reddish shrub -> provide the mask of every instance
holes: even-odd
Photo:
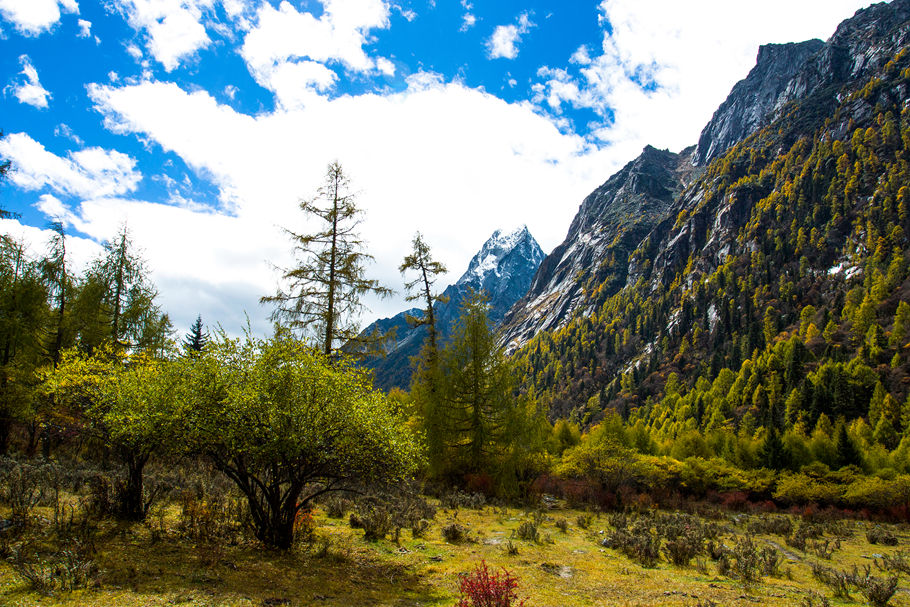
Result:
[[[740,511],[745,509],[749,502],[748,493],[741,491],[731,491],[720,494],[721,503],[726,508]]]
[[[501,572],[491,572],[483,559],[480,564],[472,572],[462,575],[459,581],[460,598],[457,607],[516,607],[524,607],[524,599],[518,600],[517,590],[518,584],[517,579],[504,567]],[[519,602],[513,603],[514,599]]]
[[[473,493],[480,493],[488,497],[495,495],[495,487],[493,478],[489,474],[483,473],[469,473],[465,475],[465,483],[467,491]]]

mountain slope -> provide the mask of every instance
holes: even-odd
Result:
[[[527,291],[533,276],[545,254],[525,225],[509,233],[496,230],[471,260],[467,269],[456,283],[446,288],[443,294],[448,298],[448,303],[436,305],[437,329],[443,344],[460,313],[460,304],[471,291],[484,291],[489,298],[491,322],[498,326],[506,312]],[[376,329],[384,333],[394,328],[396,339],[386,345],[386,357],[367,360],[365,366],[374,370],[376,386],[386,390],[395,387],[408,388],[412,371],[410,359],[419,353],[428,334],[424,327],[414,328],[407,323],[407,315],[420,316],[422,310],[415,308],[386,319],[378,320],[364,331],[369,333]]]
[[[515,347],[528,379],[525,388],[549,404],[553,417],[573,414],[590,422],[608,405],[626,412],[648,402],[636,415],[670,433],[687,424],[739,424],[747,414],[763,423],[786,424],[802,418],[809,424],[823,412],[851,417],[864,413],[877,382],[902,403],[907,394],[907,336],[901,314],[909,314],[907,273],[910,226],[910,112],[910,0],[868,7],[840,25],[830,40],[760,50],[757,67],[737,86],[712,119],[690,159],[678,158],[674,174],[681,177],[663,198],[646,234],[633,244],[588,250],[587,241],[598,233],[583,226],[610,226],[627,198],[613,195],[602,206],[587,203],[613,181],[628,181],[631,163],[584,201],[566,241],[543,262],[529,294],[508,314],[505,339]],[[731,374],[744,384],[730,396],[733,378],[716,405],[705,396],[683,411],[670,404],[662,409],[671,375],[676,396],[688,390],[708,395],[707,387]],[[824,384],[814,373],[837,368],[850,396],[823,396]],[[593,281],[583,271],[606,263],[615,270]],[[554,267],[574,268],[577,274],[553,272]]]
[[[689,160],[692,149],[677,154],[647,146],[637,159],[631,162],[586,198],[570,227],[565,241],[543,260],[527,293],[507,314],[503,323],[504,342],[510,353],[538,332],[555,328],[585,306],[591,299],[595,290],[612,294],[625,284],[628,255],[666,213],[690,177],[691,167]]]

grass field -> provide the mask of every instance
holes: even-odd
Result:
[[[687,525],[712,527],[715,551],[732,550],[750,531],[755,549],[771,548],[779,559],[774,575],[759,573],[755,582],[742,579],[735,562],[728,571],[706,551],[683,566],[671,565],[665,542],[656,563],[647,567],[617,549],[601,546],[623,522],[622,517],[565,509],[556,504],[551,510],[531,511],[505,507],[440,509],[421,538],[402,530],[398,545],[390,539],[369,542],[343,518],[329,518],[323,511],[315,511],[313,538],[289,553],[267,551],[250,541],[231,544],[191,541],[178,532],[179,507],[172,506],[144,524],[105,522],[91,532],[92,549],[83,549],[92,563],[87,589],[38,591],[12,566],[10,530],[0,537],[7,558],[0,564],[0,605],[18,606],[261,605],[390,606],[453,605],[458,599],[458,577],[484,560],[491,566],[508,568],[519,579],[519,594],[530,606],[573,606],[822,605],[824,596],[833,605],[873,605],[858,586],[848,587],[849,598],[835,597],[832,588],[816,579],[811,568],[816,562],[832,570],[866,572],[881,580],[892,574],[878,567],[884,557],[904,556],[901,550],[910,539],[904,526],[887,525],[877,528],[896,537],[897,546],[871,545],[865,533],[875,525],[865,521],[842,520],[809,524],[789,515],[726,514],[719,518],[679,518]],[[43,556],[33,560],[32,572],[49,578],[61,552],[47,512],[37,509],[31,529],[17,540],[30,540],[25,549]],[[910,577],[904,572],[889,605],[910,605]],[[802,550],[786,543],[802,525],[816,536]],[[467,540],[447,542],[441,529],[454,523],[467,530]],[[673,514],[665,512],[647,522],[656,525]],[[789,532],[768,533],[775,525],[789,528]],[[902,559],[891,558],[892,570]]]

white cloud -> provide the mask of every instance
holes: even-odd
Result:
[[[91,36],[91,32],[92,22],[82,19],[78,19],[78,24],[80,31],[78,35],[81,38],[87,38]]]
[[[80,146],[84,145],[84,141],[65,123],[61,123],[55,127],[54,132],[55,136],[69,139]]]
[[[123,87],[94,86],[89,92],[112,129],[149,138],[180,157],[199,174],[206,175],[220,188],[225,210],[242,223],[249,222],[249,236],[271,244],[270,252],[253,253],[280,265],[289,263],[290,243],[283,237],[253,236],[255,230],[265,230],[264,217],[273,225],[302,229],[297,200],[315,193],[327,163],[339,158],[352,177],[366,215],[362,233],[377,261],[373,274],[391,287],[401,286],[397,270],[415,230],[421,230],[456,278],[476,250],[496,228],[516,223],[516,209],[545,248],[560,242],[581,198],[603,180],[605,171],[617,165],[606,153],[595,153],[578,137],[561,134],[551,121],[535,113],[529,104],[509,104],[489,94],[454,83],[444,84],[437,75],[422,73],[411,78],[406,92],[386,95],[345,96],[296,109],[255,116],[240,114],[202,91],[186,92],[174,84],[146,83]],[[385,315],[401,311],[400,299],[370,303],[375,314]],[[272,282],[260,296],[275,289]]]
[[[489,58],[500,58],[515,59],[518,54],[518,44],[521,40],[521,36],[529,32],[531,28],[536,25],[530,21],[528,13],[522,13],[518,18],[516,24],[497,26],[486,44],[488,52]]]
[[[204,12],[212,9],[215,0],[115,0],[118,7],[136,31],[145,31],[147,48],[154,58],[168,71],[176,69],[183,60],[209,45],[211,41],[201,21]]]
[[[465,32],[475,25],[477,20],[476,16],[472,12],[474,5],[468,0],[461,0],[461,4],[465,12],[462,19],[462,25],[460,29],[461,32]]]
[[[674,0],[604,0],[600,7],[602,21],[608,22],[613,34],[605,33],[602,47],[597,51],[582,46],[570,58],[570,66],[543,69],[538,73],[542,79],[535,101],[558,111],[563,103],[594,109],[604,118],[613,117],[598,133],[604,144],[622,147],[631,159],[645,143],[677,150],[696,142],[700,131],[737,81],[745,77],[754,64],[759,44],[800,41],[815,37],[826,38],[832,34],[839,22],[860,8],[870,4],[870,0],[775,0],[749,5],[721,0],[701,0],[689,2]]]
[[[11,160],[15,170],[10,173],[9,178],[16,185],[27,190],[38,190],[49,188],[59,194],[89,198],[120,195],[135,191],[142,176],[135,169],[136,160],[117,151],[110,151],[95,147],[71,153],[66,157],[60,157],[50,152],[41,144],[24,133],[12,133],[0,140],[0,157]]]
[[[324,0],[323,13],[318,19],[308,12],[300,12],[284,0],[277,9],[264,2],[258,12],[258,22],[246,36],[241,51],[251,73],[259,84],[275,93],[279,103],[288,108],[295,107],[313,99],[313,93],[330,90],[338,77],[324,64],[335,63],[354,73],[389,72],[395,68],[388,59],[372,59],[363,48],[370,42],[369,32],[374,29],[383,29],[389,27],[389,6],[382,0]]]
[[[50,29],[59,22],[61,15],[60,9],[68,13],[79,13],[79,8],[76,0],[0,0],[0,14],[14,25],[19,32],[27,36],[36,36]]]
[[[41,84],[36,70],[27,55],[21,55],[19,59],[22,70],[20,74],[24,75],[25,79],[17,84],[11,85],[11,90],[20,103],[27,104],[39,109],[46,109],[50,103],[48,101],[51,95]]]

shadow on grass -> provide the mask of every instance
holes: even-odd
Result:
[[[122,534],[98,543],[98,551],[93,558],[100,568],[99,588],[47,596],[31,593],[8,568],[0,576],[0,605],[99,605],[114,604],[125,607],[160,604],[253,605],[271,606],[436,605],[452,600],[421,578],[407,560],[355,541],[302,547],[290,552],[270,551],[254,545],[227,546],[209,545],[196,546],[172,536],[153,545],[144,537]]]

